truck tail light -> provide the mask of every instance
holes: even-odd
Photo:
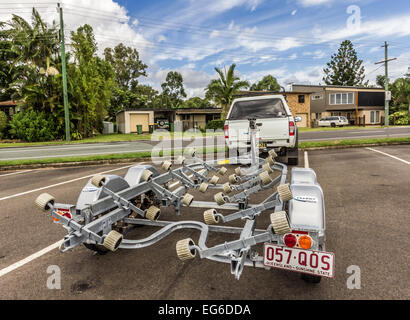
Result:
[[[295,134],[295,125],[294,121],[290,121],[289,124],[289,134],[290,136],[294,136]]]
[[[229,128],[227,124],[225,124],[224,129],[225,134],[225,138],[228,139],[229,138],[229,134],[228,129]]]
[[[297,239],[295,235],[291,234],[286,234],[283,239],[286,246],[291,248],[295,246],[297,243]]]
[[[311,237],[306,235],[302,235],[301,237],[300,235],[298,242],[300,247],[304,249],[310,249],[312,246],[313,242]]]

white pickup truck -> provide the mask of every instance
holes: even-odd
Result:
[[[298,165],[298,134],[296,122],[302,121],[300,117],[293,118],[292,114],[283,95],[265,95],[242,98],[238,98],[233,101],[227,116],[224,128],[226,141],[231,154],[237,155],[250,149],[249,124],[248,119],[256,119],[257,126],[259,127],[259,137],[258,135],[259,150],[265,152],[274,149],[278,155],[287,159],[287,163],[293,165]]]

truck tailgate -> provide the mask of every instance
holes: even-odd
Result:
[[[257,128],[259,128],[259,136],[261,140],[281,140],[289,138],[289,121],[287,117],[285,118],[277,118],[257,119],[256,122],[258,124],[263,124]],[[228,127],[229,139],[240,141],[249,141],[250,139],[248,132],[249,130],[249,120],[232,120],[228,122]]]

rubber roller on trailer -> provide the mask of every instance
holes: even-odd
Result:
[[[196,153],[196,150],[192,148],[188,148],[190,149],[187,149],[186,153],[189,155],[187,156],[194,157]]]
[[[270,216],[271,224],[275,234],[281,234],[290,233],[291,231],[288,218],[286,212],[284,211],[279,211],[281,212],[276,212],[271,214]]]
[[[219,180],[219,177],[215,175],[209,180],[210,185],[211,184],[217,184]]]
[[[173,164],[169,161],[164,161],[162,164],[162,169],[165,171],[169,171],[171,169],[172,165]]]
[[[191,194],[187,193],[183,196],[182,201],[182,203],[187,206],[190,206],[191,205],[194,198]]]
[[[156,221],[159,217],[161,212],[159,208],[155,206],[150,206],[147,210],[145,216],[148,219],[152,221]]]
[[[275,161],[273,157],[271,156],[270,156],[265,159],[267,163],[271,164],[269,165],[274,165],[275,163]]]
[[[114,230],[111,230],[104,239],[104,244],[103,242],[104,247],[111,251],[116,251],[122,242],[123,236],[122,234]]]
[[[230,182],[227,182],[222,185],[223,189],[223,193],[225,194],[228,194],[232,192],[232,188],[229,183]]]
[[[199,188],[199,191],[203,193],[205,193],[207,191],[209,184],[205,182],[202,182]]]
[[[153,176],[153,172],[149,170],[145,169],[147,170],[144,170],[141,176],[141,178],[142,180],[147,181],[151,180],[152,176]]]
[[[272,182],[272,180],[267,171],[263,171],[263,172],[259,174],[259,176],[261,180],[263,185],[266,185]]]
[[[219,218],[220,217],[216,216],[217,212],[215,209],[210,209],[205,211],[204,212],[204,220],[206,224],[210,225],[219,223]]]
[[[273,173],[273,170],[269,164],[270,163],[265,163],[262,167],[263,170],[268,172],[269,173]]]
[[[229,183],[234,184],[238,182],[239,178],[237,175],[233,174],[228,177]]]
[[[241,168],[239,167],[237,167],[234,172],[235,172],[236,175],[240,177],[241,176],[242,176]]]
[[[181,156],[179,156],[175,161],[175,163],[179,165],[183,165],[186,159],[185,157]]]
[[[44,211],[46,211],[50,209],[50,206],[54,205],[55,199],[53,196],[47,193],[42,193],[37,197],[35,201],[35,205],[40,209]]]
[[[284,185],[280,185],[277,187],[277,191],[279,195],[283,202],[288,201],[293,199],[293,195],[291,190],[290,189],[289,184],[282,184]]]
[[[196,250],[195,249],[191,249],[191,247],[195,245],[194,241],[190,238],[186,238],[186,239],[179,240],[176,244],[176,250],[178,258],[183,261],[183,260],[187,260],[195,258],[196,254]]]
[[[216,194],[215,193],[214,198],[215,202],[219,205],[222,205],[226,203],[225,196],[222,192],[220,192]]]
[[[92,177],[91,182],[94,186],[98,188],[102,187],[102,186],[105,182],[106,181],[106,177],[105,176],[100,174],[97,174]]]
[[[221,176],[225,175],[226,171],[227,173],[227,168],[223,167],[221,167],[218,171],[218,172]]]
[[[272,158],[276,158],[278,156],[276,152],[275,153],[274,149],[270,149],[272,150],[269,150],[268,154],[269,152],[269,154]]]

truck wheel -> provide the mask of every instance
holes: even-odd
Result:
[[[335,123],[331,123],[331,127],[334,128],[336,127],[336,124]]]
[[[301,279],[308,283],[313,283],[315,284],[320,283],[322,277],[309,274],[301,273]]]

